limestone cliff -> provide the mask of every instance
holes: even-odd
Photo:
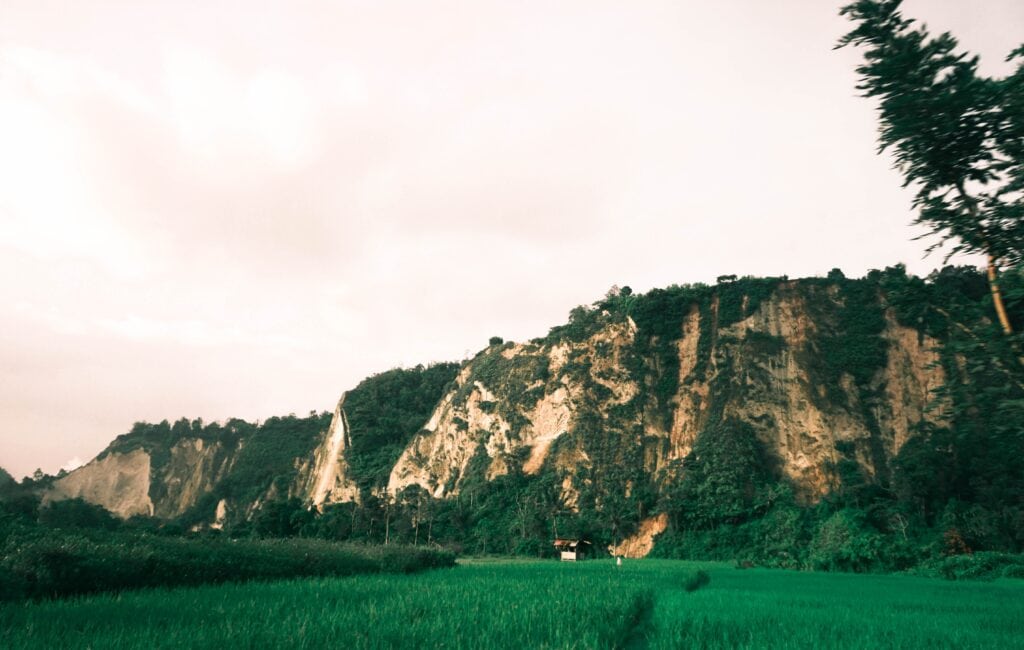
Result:
[[[458,493],[473,457],[485,459],[487,479],[507,472],[513,464],[525,474],[537,474],[546,463],[563,478],[567,499],[572,500],[575,484],[630,462],[640,464],[647,474],[674,480],[673,467],[689,453],[698,434],[713,421],[732,417],[753,424],[763,444],[802,497],[813,501],[832,488],[837,443],[849,443],[857,460],[869,474],[884,476],[892,459],[920,420],[937,417],[926,411],[933,391],[944,381],[934,341],[901,324],[881,301],[872,306],[879,321],[877,367],[859,377],[824,357],[829,346],[841,345],[843,310],[852,309],[836,289],[823,283],[779,282],[755,304],[744,295],[731,323],[723,317],[719,292],[682,310],[670,342],[647,333],[628,315],[597,311],[583,336],[553,336],[530,343],[491,346],[466,365],[421,432],[406,449],[391,473],[387,488],[393,492],[418,484],[438,497]],[[643,451],[632,455],[622,448]]]
[[[309,471],[300,472],[301,481],[298,492],[306,496],[314,507],[320,508],[326,503],[352,501],[357,501],[359,496],[358,488],[349,475],[349,469],[345,459],[346,450],[352,445],[344,406],[345,396],[343,395],[335,409],[327,434],[316,450]]]
[[[48,500],[77,497],[102,506],[119,516],[148,515],[168,519],[182,515],[202,497],[207,494],[224,478],[237,454],[237,449],[226,450],[223,444],[205,441],[201,438],[188,438],[177,441],[167,451],[162,462],[154,466],[153,453],[141,447],[126,451],[111,451],[55,481],[46,496]]]
[[[47,498],[81,497],[125,516],[140,514],[216,526],[253,515],[269,499],[297,498],[314,507],[419,487],[441,500],[504,476],[553,482],[564,509],[603,508],[609,500],[641,488],[663,491],[680,479],[698,436],[722,420],[739,420],[752,426],[777,477],[791,484],[798,498],[810,503],[836,487],[836,462],[854,460],[869,478],[885,483],[895,456],[920,423],[940,418],[933,393],[943,382],[938,342],[906,324],[905,314],[889,303],[879,281],[746,279],[716,286],[673,287],[636,297],[627,291],[609,293],[603,301],[573,310],[569,323],[527,343],[494,343],[460,366],[446,364],[380,373],[345,393],[333,412],[273,419],[261,424],[180,422],[137,426],[92,462],[55,482]]]
[[[103,507],[122,518],[137,515],[155,515],[155,508],[149,494],[151,469],[151,459],[148,453],[141,448],[126,453],[111,454],[101,457],[57,480],[46,495],[46,500],[58,500],[64,498],[80,498]]]
[[[233,419],[225,424],[180,420],[172,426],[166,422],[154,425],[139,423],[129,433],[119,437],[93,461],[56,480],[43,496],[45,500],[81,498],[104,507],[122,517],[149,515],[164,519],[185,518],[190,525],[223,525],[228,519],[248,516],[263,501],[278,495],[308,499],[309,494],[298,487],[310,481],[312,451],[326,430],[327,416],[314,414],[307,418],[273,418],[259,425]]]

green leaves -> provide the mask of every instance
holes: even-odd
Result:
[[[898,12],[901,1],[859,0],[840,11],[858,25],[841,39],[837,47],[853,45],[864,49],[864,63],[856,68],[861,80],[857,87],[865,97],[877,98],[880,123],[879,152],[891,149],[896,167],[904,176],[904,185],[916,187],[914,206],[919,212],[915,222],[927,226],[941,239],[932,249],[948,242],[954,244],[950,254],[961,251],[986,253],[1005,263],[1017,263],[1024,251],[1024,229],[1020,223],[1024,214],[1020,193],[1024,183],[1021,165],[1024,158],[1024,64],[1010,78],[996,79],[981,76],[978,71],[978,57],[957,51],[958,41],[947,32],[934,37]],[[1023,47],[1011,54],[1011,58],[1022,55]]]
[[[710,426],[700,433],[691,452],[683,462],[684,474],[672,506],[678,513],[677,517],[688,527],[707,529],[722,523],[738,523],[753,516],[757,493],[764,489],[768,482],[769,468],[762,446],[749,424],[732,419]]]

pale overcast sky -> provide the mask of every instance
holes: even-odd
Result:
[[[886,159],[877,156],[873,106],[854,92],[857,51],[831,49],[849,25],[836,14],[841,3],[817,0],[624,2],[291,2],[0,0],[0,464],[18,476],[89,459],[136,420],[254,418],[332,408],[341,393],[367,375],[399,365],[463,359],[497,334],[517,341],[544,334],[577,304],[593,302],[615,283],[642,291],[675,283],[713,281],[718,274],[820,276],[837,265],[853,276],[902,261],[921,275],[942,263],[912,239],[910,197]],[[955,33],[993,75],[1007,71],[1003,57],[1024,39],[1024,3],[1019,0],[910,0],[904,12]]]

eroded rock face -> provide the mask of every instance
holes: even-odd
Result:
[[[437,497],[458,493],[472,458],[478,454],[487,464],[488,480],[509,472],[509,464],[517,464],[526,475],[537,474],[549,459],[552,446],[573,428],[576,413],[589,405],[587,383],[599,385],[609,398],[595,406],[599,412],[630,401],[641,391],[621,363],[625,348],[631,346],[636,327],[628,321],[601,330],[582,343],[553,345],[511,344],[500,350],[488,350],[471,362],[458,375],[455,388],[446,395],[422,431],[402,455],[391,474],[387,491],[395,493],[411,485],[419,485]],[[587,462],[586,451],[574,443],[560,454],[557,465]],[[573,500],[572,480],[566,482],[566,500]]]
[[[806,294],[797,285],[783,286],[751,316],[719,332],[711,357],[710,382],[695,382],[697,392],[710,394],[721,373],[729,373],[728,382],[740,390],[720,391],[702,403],[710,404],[723,399],[722,415],[752,423],[769,452],[779,460],[782,473],[790,479],[800,494],[811,501],[825,494],[833,484],[827,466],[836,460],[836,443],[851,443],[861,464],[872,476],[886,470],[915,423],[938,416],[924,411],[931,400],[930,392],[942,384],[943,374],[937,363],[936,341],[920,338],[917,331],[899,325],[889,313],[881,337],[887,344],[887,365],[876,372],[867,390],[857,387],[851,374],[841,374],[837,391],[828,392],[814,368],[821,363],[818,345],[820,324],[811,319]],[[701,411],[686,407],[689,401],[682,394],[676,420],[700,421]],[[686,437],[681,448],[674,448],[675,457],[685,456],[693,439]],[[673,436],[674,443],[682,437]]]
[[[887,409],[878,414],[885,430],[892,433],[886,440],[888,454],[895,456],[911,434],[910,426],[919,421],[941,422],[945,404],[934,400],[935,391],[940,388],[945,378],[940,363],[939,342],[931,337],[920,335],[916,330],[898,325],[892,315],[888,313],[886,329],[884,335],[889,343],[888,361],[883,378]]]
[[[659,514],[642,520],[636,533],[626,538],[617,545],[608,549],[613,556],[635,559],[646,557],[653,550],[655,538],[666,530],[668,525],[668,515],[664,513]]]
[[[320,508],[326,504],[339,502],[358,501],[359,491],[357,486],[350,476],[345,457],[346,449],[351,446],[347,417],[344,410],[344,396],[342,396],[334,412],[327,434],[315,453],[311,471],[300,471],[300,493],[315,507]]]
[[[118,516],[125,518],[135,515],[154,515],[154,505],[149,495],[151,466],[149,454],[140,448],[125,454],[110,454],[94,461],[55,481],[51,489],[43,498],[47,501],[74,498],[80,498],[91,503],[100,505]]]
[[[887,344],[887,363],[872,380],[871,388],[882,392],[870,406],[848,372],[841,375],[838,390],[829,394],[814,371],[821,362],[817,344],[820,324],[813,320],[805,291],[794,285],[783,285],[749,317],[718,331],[711,345],[708,371],[702,375],[694,372],[700,321],[698,310],[692,311],[683,325],[683,335],[678,344],[681,381],[677,395],[666,453],[654,460],[653,470],[685,457],[713,413],[753,424],[770,455],[779,461],[780,469],[805,499],[813,500],[829,491],[834,480],[827,468],[836,460],[836,442],[849,442],[856,448],[858,459],[870,474],[875,474],[898,453],[914,423],[937,418],[936,411],[926,411],[934,390],[944,381],[936,350],[938,342],[900,324],[888,313],[881,337]],[[879,445],[885,451],[881,457],[871,450]]]
[[[154,516],[169,519],[179,516],[193,506],[218,483],[229,470],[235,456],[232,450],[225,450],[222,445],[196,438],[180,440],[173,445],[161,463],[155,464],[150,452],[140,448],[125,452],[109,452],[55,481],[52,488],[44,497],[48,500],[58,500],[64,498],[80,498],[99,505],[124,518],[136,515]]]
[[[411,485],[420,485],[437,498],[456,492],[459,478],[463,475],[479,444],[486,444],[492,461],[487,474],[492,478],[503,473],[499,453],[508,447],[508,423],[502,418],[481,407],[481,402],[493,404],[493,394],[477,381],[467,385],[468,372],[463,371],[457,378],[458,388],[443,399],[422,431],[400,457],[391,473],[388,484],[388,492],[396,493]],[[466,392],[465,399],[456,400],[458,393]]]
[[[571,404],[568,391],[565,386],[560,386],[539,401],[529,416],[531,426],[524,444],[530,448],[530,454],[522,466],[525,474],[538,474],[554,441],[568,431],[572,417]]]
[[[223,445],[198,438],[180,440],[171,447],[169,460],[154,472],[151,494],[154,498],[154,514],[161,518],[174,518],[186,512],[204,495],[212,490],[229,471],[237,455],[233,449],[225,449]]]
[[[537,474],[549,462],[569,486],[580,480],[572,475],[581,463],[597,472],[612,468],[595,466],[587,449],[593,436],[617,436],[621,444],[643,447],[644,471],[670,481],[680,478],[668,471],[689,454],[698,435],[714,420],[733,418],[751,423],[780,474],[789,479],[802,499],[813,502],[835,485],[830,468],[837,459],[837,443],[848,443],[869,476],[884,472],[918,422],[939,417],[926,408],[943,379],[934,341],[900,324],[887,312],[881,338],[887,346],[886,362],[866,386],[858,386],[851,374],[841,372],[835,386],[825,388],[821,376],[821,342],[842,299],[826,286],[809,289],[797,283],[782,283],[769,297],[736,322],[720,328],[717,297],[705,311],[695,306],[683,316],[675,344],[679,370],[678,388],[666,403],[658,403],[651,389],[661,362],[637,351],[637,326],[629,319],[607,325],[584,340],[512,345],[480,354],[466,366],[425,427],[406,450],[392,472],[388,487],[392,493],[417,484],[439,497],[457,493],[475,455],[488,464],[487,479],[507,473],[514,464],[526,475]],[[574,490],[567,487],[565,499],[572,502]]]

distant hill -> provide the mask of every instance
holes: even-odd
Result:
[[[0,466],[0,488],[4,487],[8,485],[16,483],[15,479],[5,470]]]

